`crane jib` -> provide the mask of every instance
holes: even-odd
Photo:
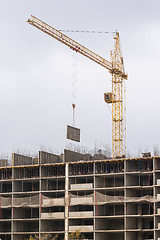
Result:
[[[76,51],[87,57],[93,61],[94,61],[104,67],[110,71],[112,70],[112,63],[103,58],[97,54],[90,50],[85,47],[67,36],[54,28],[45,23],[37,18],[33,16],[30,18],[32,19],[28,19],[28,23],[36,27],[42,31],[55,38],[66,45],[70,47],[71,49]]]

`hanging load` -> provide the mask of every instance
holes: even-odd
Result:
[[[77,128],[67,125],[67,139],[69,139],[73,141],[80,142],[80,130],[81,129]]]

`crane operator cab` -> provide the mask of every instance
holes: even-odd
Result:
[[[107,103],[112,103],[113,99],[113,94],[110,92],[106,93],[104,93],[104,101]]]

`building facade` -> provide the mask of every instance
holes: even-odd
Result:
[[[70,151],[66,151],[63,157],[41,151],[38,158],[33,158],[17,154],[13,154],[12,159],[12,165],[8,166],[5,160],[0,161],[0,240],[23,240],[30,236],[35,234],[40,236],[47,232],[53,235],[58,234],[58,239],[67,239],[68,233],[78,230],[83,234],[85,239],[104,240],[144,240],[151,239],[160,240],[160,157],[135,158],[112,160],[107,159],[95,160],[83,158],[82,154],[74,153]]]

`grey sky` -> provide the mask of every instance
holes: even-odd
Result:
[[[159,92],[160,86],[159,60],[160,50],[160,16],[159,12],[160,6],[159,0],[122,1],[92,0],[47,0],[21,0],[7,1],[0,0],[0,27],[1,31],[0,46],[0,110],[0,133],[0,154],[10,153],[16,150],[31,152],[38,151],[43,145],[47,149],[54,149],[54,151],[61,151],[67,143],[66,138],[66,125],[72,123],[72,111],[73,53],[70,49],[26,23],[31,14],[39,18],[57,29],[65,29],[107,31],[111,32],[118,30],[120,34],[121,46],[125,64],[125,68],[129,75],[127,83],[127,148],[133,155],[137,153],[138,146],[141,146],[143,151],[147,148],[152,151],[154,144],[160,145],[160,132],[159,128],[160,118],[160,112],[159,108],[160,96]],[[96,142],[98,145],[111,144],[111,115],[107,106],[103,100],[103,93],[111,90],[111,76],[106,70],[82,56],[78,55],[77,74],[76,125],[82,129],[81,144],[93,150]],[[69,36],[109,60],[110,50],[113,50],[114,43],[112,34],[84,34],[68,33]]]

